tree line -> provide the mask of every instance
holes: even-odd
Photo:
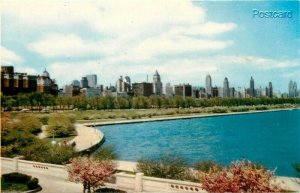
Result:
[[[49,107],[52,111],[59,110],[69,110],[73,109],[86,110],[101,110],[124,109],[137,109],[160,108],[179,108],[202,107],[225,106],[231,107],[232,106],[245,106],[262,105],[289,104],[300,104],[300,98],[222,98],[200,99],[189,97],[184,98],[182,97],[168,97],[154,96],[146,97],[142,96],[134,97],[113,97],[109,96],[105,97],[100,97],[88,98],[80,96],[68,97],[55,97],[52,95],[44,93],[33,92],[28,94],[20,94],[16,96],[1,96],[1,102],[2,110],[8,111],[11,110],[19,110],[24,108],[32,110],[41,110]]]

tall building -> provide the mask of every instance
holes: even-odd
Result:
[[[268,97],[272,98],[273,96],[273,89],[272,82],[269,82],[268,87]]]
[[[133,83],[132,86],[133,95],[136,96],[149,96],[153,94],[153,84],[151,83],[145,82],[141,82],[143,83]]]
[[[131,81],[129,76],[125,76],[123,79],[123,76],[119,76],[121,77],[117,80],[116,85],[116,90],[118,93],[123,92],[130,92],[131,88]]]
[[[37,92],[47,93],[58,96],[57,95],[58,93],[58,87],[54,79],[53,81],[50,77],[50,75],[45,69],[42,75],[38,75],[37,78]]]
[[[234,98],[235,96],[235,89],[236,88],[233,87],[229,88],[229,96],[230,98]]]
[[[255,93],[254,80],[252,76],[251,77],[250,82],[249,95],[251,97],[255,97]]]
[[[156,95],[162,95],[162,84],[160,76],[157,70],[156,70],[154,75],[153,76],[153,93]]]
[[[88,87],[92,88],[96,88],[97,84],[97,75],[95,74],[88,74],[90,75],[86,75],[86,77],[88,81]]]
[[[208,98],[212,97],[212,79],[210,75],[211,74],[207,74],[206,79],[206,90],[207,98]]]
[[[166,83],[165,87],[164,88],[164,94],[166,97],[170,97],[173,96],[173,88],[170,83]]]
[[[188,84],[182,84],[184,85],[179,84],[181,85],[175,85],[174,88],[174,95],[176,96],[187,97],[191,97],[192,95],[192,86]]]
[[[212,96],[210,97],[218,97],[219,95],[219,91],[218,93],[219,90],[217,86],[213,87],[212,88]]]
[[[288,87],[288,93],[289,97],[296,97],[297,95],[297,83],[294,81],[290,80]]]
[[[87,88],[88,86],[88,82],[87,77],[82,77],[82,80],[81,78],[80,84],[81,88]]]
[[[221,87],[217,87],[218,89],[218,95],[215,97],[220,97],[220,98],[224,97],[224,92],[223,94],[224,89]]]
[[[229,82],[227,77],[225,77],[223,84],[223,96],[224,98],[228,98],[230,94],[229,86]]]

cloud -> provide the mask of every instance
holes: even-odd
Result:
[[[135,59],[140,61],[161,55],[174,55],[182,53],[193,52],[218,51],[226,48],[233,44],[233,40],[221,40],[215,39],[217,35],[234,30],[238,26],[234,23],[219,23],[210,21],[206,21],[206,10],[200,6],[196,6],[192,1],[184,1],[178,0],[170,2],[164,1],[149,1],[151,0],[142,1],[135,0],[127,1],[37,1],[31,0],[24,2],[11,1],[5,0],[3,4],[4,10],[4,16],[13,16],[14,22],[18,22],[22,25],[31,26],[33,30],[47,26],[51,29],[58,28],[80,28],[87,27],[87,31],[89,31],[96,34],[94,38],[89,39],[86,35],[79,35],[74,33],[60,34],[55,34],[51,33],[38,38],[28,45],[28,49],[48,58],[55,57],[80,57],[94,55],[99,55],[105,57],[113,57],[114,60],[121,58]]]
[[[48,34],[48,35],[44,37],[38,41],[30,44],[28,45],[28,49],[32,51],[36,52],[46,57],[73,56],[81,56],[94,54],[99,52],[98,51],[100,46],[95,43],[86,41],[82,39],[74,34],[65,35],[55,34]]]
[[[13,65],[21,63],[23,61],[22,57],[18,55],[14,52],[2,46],[1,47],[1,53],[0,51],[1,57],[1,65]]]

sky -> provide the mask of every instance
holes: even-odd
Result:
[[[250,76],[254,78],[256,87],[266,87],[271,80],[275,92],[287,92],[289,80],[293,80],[300,84],[299,78],[300,74],[299,1],[250,1],[246,2],[234,1],[189,1],[179,0],[167,1],[149,0],[141,1],[136,0],[120,1],[108,0],[104,1],[62,0],[28,1],[1,0],[1,65],[13,65],[16,71],[35,75],[40,74],[46,69],[50,74],[51,78],[55,79],[60,87],[70,83],[75,79],[79,80],[87,74],[98,74],[98,84],[109,85],[114,85],[120,76],[130,76],[132,82],[139,82],[146,81],[148,74],[150,81],[156,69],[160,73],[163,84],[168,82],[172,84],[189,83],[195,86],[205,86],[205,76],[209,73],[212,77],[212,85],[223,86],[224,77],[228,77],[230,87],[249,87]],[[254,14],[254,10],[262,12],[271,11],[292,12],[292,17],[278,18],[261,18]]]

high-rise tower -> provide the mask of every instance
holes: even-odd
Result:
[[[227,77],[225,77],[223,84],[223,97],[228,98],[229,96],[229,82]]]
[[[212,79],[210,75],[208,74],[207,73],[206,80],[206,92],[207,98],[210,98],[212,95]]]
[[[153,76],[153,93],[156,95],[162,95],[162,84],[160,76],[157,70],[156,70],[154,75]]]
[[[250,82],[249,95],[251,97],[255,97],[255,91],[254,84],[254,80],[252,76],[251,77]]]

